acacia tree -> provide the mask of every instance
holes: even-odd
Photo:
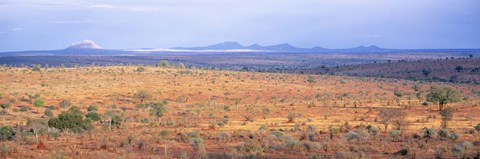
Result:
[[[391,109],[381,109],[378,115],[380,118],[380,123],[384,125],[385,132],[390,124],[394,124],[396,126],[397,130],[400,130],[402,125],[404,125],[406,117],[406,113],[403,111]]]
[[[159,122],[162,116],[163,118],[163,116],[166,111],[166,107],[164,106],[166,103],[165,101],[161,103],[153,103],[149,104],[151,108],[150,110],[150,114],[156,117]]]
[[[141,103],[143,104],[145,100],[150,99],[151,97],[150,93],[148,91],[144,90],[141,90],[137,92],[134,96],[136,98],[140,99]]]
[[[39,112],[38,108],[44,106],[45,102],[41,99],[36,99],[38,100],[35,100],[33,104],[34,104],[35,107],[37,107],[37,114]]]
[[[428,91],[428,93],[426,97],[426,100],[429,102],[437,103],[440,111],[449,103],[460,102],[461,100],[461,96],[460,91],[454,88],[449,87],[445,86],[432,86]]]

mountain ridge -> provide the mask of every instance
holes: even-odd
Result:
[[[384,53],[407,52],[453,52],[457,51],[468,52],[480,52],[480,49],[400,49],[392,49],[382,48],[376,45],[364,46],[360,46],[349,48],[331,49],[318,46],[310,48],[303,48],[294,46],[288,43],[280,43],[282,44],[263,46],[256,43],[246,46],[234,41],[228,41],[207,46],[191,47],[176,47],[163,49],[151,48],[146,48],[126,50],[118,49],[109,49],[103,48],[92,40],[84,40],[79,42],[73,43],[69,46],[63,49],[53,50],[42,50],[20,51],[0,52],[0,56],[30,56],[53,55],[62,55],[67,56],[74,55],[109,55],[113,56],[122,55],[132,56],[139,55],[153,55],[169,53],[253,53],[257,52],[270,53]]]

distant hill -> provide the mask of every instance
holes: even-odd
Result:
[[[463,83],[480,84],[480,58],[459,58],[455,59],[449,58],[444,59],[407,61],[391,62],[383,63],[361,64],[328,67],[320,67],[301,69],[294,69],[288,70],[285,72],[293,73],[316,74],[328,74],[353,76],[379,77],[409,79],[412,80],[435,81],[458,83]]]
[[[0,52],[0,56],[80,56],[78,55],[87,56],[96,56],[100,55],[105,56],[127,56],[150,55],[161,55],[177,53],[213,54],[224,53],[347,53],[351,54],[380,53],[413,53],[417,52],[428,53],[450,53],[455,52],[470,53],[468,52],[476,53],[480,53],[480,49],[388,49],[379,47],[374,45],[370,46],[361,46],[343,49],[334,49],[324,48],[319,46],[311,48],[304,48],[296,47],[288,43],[279,44],[277,45],[263,46],[258,44],[254,44],[247,46],[242,45],[239,43],[230,41],[207,46],[193,47],[158,48],[146,48],[126,50],[121,50],[107,49],[103,48],[92,40],[82,40],[84,41],[74,43],[66,48],[57,50],[40,50],[26,51],[4,52]]]

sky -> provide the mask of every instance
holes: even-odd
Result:
[[[236,41],[244,45],[258,44],[263,45],[273,45],[281,43],[289,43],[295,46],[308,48],[318,46],[328,48],[345,48],[374,45],[385,48],[480,48],[480,0],[474,0],[128,0],[0,0],[0,51],[38,50],[59,49],[67,47],[72,43],[88,39],[95,41],[104,48],[115,49],[156,48],[166,48],[182,46],[203,46],[228,41]]]

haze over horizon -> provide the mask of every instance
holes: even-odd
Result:
[[[125,0],[111,1],[88,0],[0,0],[0,51],[43,50],[64,48],[74,42],[90,39],[105,48],[118,49],[141,48],[163,48],[204,46],[227,41],[235,41],[245,45],[257,43],[261,45],[272,45],[288,43],[298,47],[309,48],[317,46],[328,48],[349,48],[361,45],[367,46],[374,45],[385,48],[413,49],[432,48],[480,48],[480,1],[474,0],[422,0],[418,1],[408,0],[355,0],[323,1],[307,0],[303,1],[271,0],[256,1],[252,0],[237,1],[229,0],[187,0],[183,1],[167,0],[161,1],[147,0],[129,1]]]

